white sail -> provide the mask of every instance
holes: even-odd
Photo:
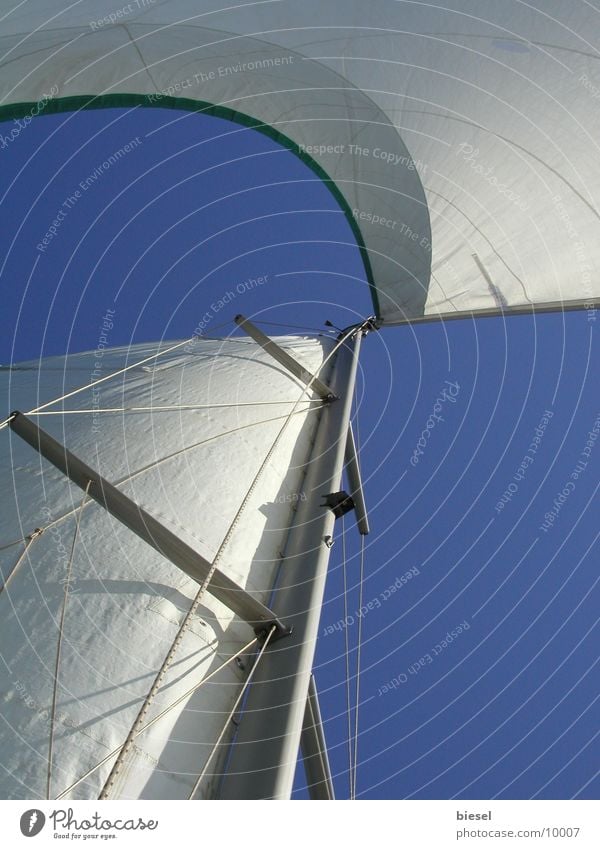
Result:
[[[590,304],[599,296],[598,167],[598,11],[588,3],[449,0],[442,6],[424,2],[290,0],[236,3],[224,9],[214,0],[140,0],[115,9],[113,2],[41,0],[2,7],[0,120],[41,121],[51,112],[117,106],[195,110],[230,118],[234,127],[267,133],[309,164],[335,195],[355,232],[380,322],[392,325],[424,316],[503,313],[517,308]],[[3,796],[42,797],[59,795],[124,742],[198,586],[93,503],[78,511],[83,494],[14,435],[0,432],[5,475],[16,493],[1,526],[3,653]],[[271,459],[269,452],[302,387],[248,340],[203,342],[128,372],[124,379],[65,400],[66,414],[39,418],[39,423],[210,561],[228,539],[221,566],[227,575],[267,604],[301,479],[317,415],[306,403],[291,417]],[[114,797],[185,798],[191,793],[249,671],[244,657],[182,703],[137,738],[109,792]],[[147,716],[155,717],[249,641],[252,631],[207,594]],[[12,408],[29,409],[86,382],[96,368],[93,354],[54,359],[5,371]],[[322,339],[283,342],[312,372],[318,369],[328,345]],[[66,795],[92,797],[101,792],[114,761],[112,757]],[[154,351],[140,347],[106,352],[100,369],[104,374]],[[208,797],[217,789],[209,776],[197,794]],[[189,405],[224,404],[190,411]],[[64,608],[63,638],[56,650]]]
[[[443,4],[383,2],[373,6],[354,0],[325,4],[310,0],[302,3],[250,4],[209,16],[212,25],[240,32],[259,31],[338,71],[375,101],[398,129],[421,175],[431,220],[431,245],[408,205],[396,203],[396,218],[414,233],[415,244],[431,251],[432,265],[425,314],[479,311],[548,303],[591,302],[599,297],[600,178],[597,166],[600,134],[600,69],[599,60],[600,12],[593,4],[540,0],[528,4],[512,0],[449,0]],[[393,303],[393,287],[384,287],[380,312],[390,324],[411,316]],[[386,184],[393,190],[399,169],[390,156]],[[372,148],[362,159],[376,155]]]
[[[199,586],[91,500],[81,509],[83,493],[16,435],[6,429],[0,433],[5,490],[11,491],[0,527],[1,569],[5,587],[0,596],[3,659],[0,688],[3,709],[1,798],[55,798],[124,741]],[[199,340],[46,409],[93,411],[31,418],[211,562],[237,519],[220,561],[219,569],[267,605],[295,505],[304,497],[301,478],[322,402],[250,340],[237,338],[224,341]],[[223,727],[227,728],[224,744],[235,727],[226,718],[249,672],[249,651],[136,739],[111,790],[111,798],[188,798]],[[254,638],[252,629],[206,592],[145,720],[151,720]],[[159,346],[123,348],[52,358],[1,372],[11,407],[26,411],[78,387],[153,355]],[[277,340],[306,367],[317,372],[331,344],[330,339],[302,337]],[[97,798],[113,763],[114,757],[68,794],[67,798]],[[222,745],[196,797],[211,795],[227,747]],[[24,542],[8,545],[38,528],[45,529],[30,544],[17,570],[10,576],[24,549]],[[68,582],[55,700],[53,694],[61,616]],[[141,408],[126,412],[98,412],[115,408]],[[48,753],[52,749],[50,783],[48,787]],[[71,557],[77,519],[79,527]]]
[[[597,39],[600,32],[598,10],[586,3],[450,0],[442,6],[421,2],[378,2],[375,6],[352,0],[324,4],[318,0],[240,3],[226,8],[213,0],[132,3],[118,10],[109,2],[82,2],[66,8],[56,0],[6,7],[0,46],[4,116],[26,115],[54,88],[54,101],[43,108],[81,108],[84,101],[68,101],[69,96],[104,96],[115,106],[117,94],[153,98],[149,105],[227,107],[233,120],[250,118],[283,136],[333,187],[352,222],[364,257],[379,317],[388,324],[425,314],[504,310],[525,305],[587,303],[598,297],[598,140],[600,133]]]

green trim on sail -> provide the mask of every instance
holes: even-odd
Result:
[[[103,95],[80,95],[48,99],[39,104],[32,102],[21,102],[0,106],[0,122],[30,116],[37,105],[41,106],[36,116],[86,109],[119,108],[134,107],[164,108],[207,114],[224,119],[256,131],[265,135],[293,153],[314,172],[327,187],[344,213],[346,219],[350,226],[360,251],[376,315],[380,318],[380,305],[369,256],[361,231],[348,203],[335,183],[321,166],[308,154],[300,149],[295,142],[272,126],[259,121],[248,114],[223,106],[205,101],[157,94],[146,95],[130,93],[114,93]]]

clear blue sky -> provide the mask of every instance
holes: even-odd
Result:
[[[367,337],[358,394],[362,465],[373,533],[367,540],[363,627],[358,794],[370,798],[597,798],[599,790],[598,623],[597,487],[600,439],[585,447],[599,414],[597,331],[588,314],[569,314],[395,328]],[[165,110],[137,108],[44,116],[35,120],[0,152],[3,318],[0,363],[95,348],[106,308],[116,310],[110,344],[189,337],[204,317],[207,333],[229,333],[234,314],[319,328],[327,318],[342,327],[372,312],[362,264],[350,229],[331,194],[306,166],[266,137],[215,118]],[[347,739],[341,552],[339,539],[334,551],[322,622],[316,671],[338,796],[347,796]],[[347,519],[351,616],[357,611],[358,540],[352,521]],[[438,416],[421,455],[415,453],[432,412]],[[104,172],[106,157],[133,141],[132,149]],[[552,525],[543,518],[571,480]],[[267,280],[239,296],[236,286],[261,276]],[[550,411],[535,450],[528,451],[546,411]],[[582,457],[588,462],[575,480],[571,476]],[[352,645],[356,641],[356,622],[348,628]],[[496,507],[510,484],[518,487]]]

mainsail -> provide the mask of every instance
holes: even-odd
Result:
[[[2,431],[3,469],[13,468],[12,495],[3,511],[0,539],[3,588],[0,597],[2,623],[3,765],[0,794],[4,798],[55,798],[122,745],[197,593],[199,585],[83,493],[15,434]],[[268,603],[294,511],[308,496],[302,488],[303,472],[323,402],[249,339],[196,340],[160,355],[158,345],[106,350],[102,357],[102,377],[130,368],[125,373],[49,407],[32,420],[212,563],[219,552],[220,570],[264,604]],[[226,719],[249,672],[254,646],[222,669],[191,697],[180,699],[254,638],[252,629],[209,592],[203,594],[143,724],[166,710],[165,716],[135,739],[111,787],[109,798],[187,798],[204,769],[223,726],[228,732],[195,796],[211,796],[233,725]],[[97,351],[20,365],[18,370],[1,372],[5,390],[14,408],[29,410],[77,389],[96,368]],[[317,372],[333,346],[330,338],[279,338],[278,342],[307,369]],[[116,759],[114,755],[68,793],[69,798],[97,798]]]

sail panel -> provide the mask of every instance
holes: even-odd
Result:
[[[81,508],[83,493],[15,434],[6,430],[1,433],[2,468],[14,487],[0,526],[0,547],[43,528],[0,597],[3,665],[0,686],[3,708],[1,795],[5,798],[45,798],[47,793],[50,728],[54,727],[50,795],[54,798],[123,742],[197,592],[198,585],[93,501]],[[250,339],[194,340],[182,355],[182,348],[60,402],[55,408],[65,413],[38,417],[41,426],[211,562],[232,530],[217,567],[267,605],[294,507],[303,496],[302,477],[318,418],[320,401]],[[230,665],[136,740],[111,793],[116,798],[188,798],[249,671],[250,656]],[[252,640],[252,629],[213,597],[205,593],[147,717],[149,721]],[[27,411],[88,382],[97,364],[97,351],[24,364],[1,374],[12,407]],[[309,370],[318,370],[333,342],[328,337],[283,338],[278,341]],[[145,345],[103,351],[102,377],[144,359],[152,349]],[[75,799],[98,796],[114,758],[67,795]],[[2,551],[2,574],[5,579],[24,547],[22,542]],[[54,713],[53,687],[65,590],[67,594]],[[200,796],[211,795],[216,782],[209,775],[200,788]],[[77,515],[79,526],[71,560]],[[98,412],[125,407],[128,412]],[[202,409],[178,409],[191,403]],[[217,757],[209,772],[220,769]]]

